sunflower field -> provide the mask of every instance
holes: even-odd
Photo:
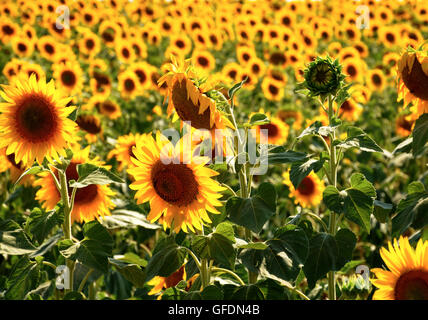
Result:
[[[0,0],[0,300],[428,300],[428,1],[408,0],[323,0],[317,1],[251,0]]]

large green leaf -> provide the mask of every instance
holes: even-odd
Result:
[[[4,296],[6,300],[23,300],[26,294],[30,291],[36,288],[39,282],[40,278],[40,271],[37,263],[30,261],[28,257],[24,256],[18,260],[12,268],[11,272],[8,278],[6,283],[7,289]]]
[[[146,229],[158,229],[162,227],[157,224],[150,223],[147,219],[145,215],[136,211],[122,209],[113,211],[110,216],[105,216],[101,219],[101,223],[108,229],[123,228],[135,228],[138,226],[142,227]]]
[[[317,172],[318,171],[322,168],[325,161],[324,157],[318,160],[312,158],[301,161],[299,161],[292,163],[290,170],[290,179],[294,186],[296,190],[297,189],[304,178],[309,175],[311,171]]]
[[[31,213],[28,219],[27,218],[27,223],[29,230],[36,240],[40,243],[47,237],[54,227],[62,224],[63,220],[63,216],[56,210],[52,210],[48,212],[44,212],[39,208],[34,208]]]
[[[268,156],[269,164],[273,164],[292,163],[298,161],[303,161],[307,159],[308,159],[309,155],[305,153],[301,152],[297,152],[292,150],[287,150],[283,152],[272,152],[268,154]]]
[[[226,206],[226,211],[230,217],[231,220],[237,224],[245,227],[257,233],[261,231],[264,225],[276,212],[276,191],[274,186],[269,183],[262,183],[259,187],[256,194],[249,198],[232,197],[228,199]]]
[[[110,171],[104,168],[91,164],[77,164],[77,171],[80,178],[76,181],[70,181],[70,187],[83,188],[87,186],[92,184],[103,185],[113,183],[124,183],[123,179],[117,176]]]
[[[309,287],[312,288],[315,286],[316,281],[324,276],[328,272],[336,269],[337,259],[339,250],[335,239],[332,235],[325,233],[319,233],[310,239],[309,244],[309,254],[307,259],[303,268],[305,274],[307,278]]]
[[[421,182],[412,182],[408,187],[408,194],[405,198],[401,200],[397,207],[397,214],[393,217],[392,222],[392,236],[398,236],[401,234],[416,221],[417,227],[422,228],[426,223],[428,219],[427,215],[428,215],[427,205],[428,193]]]
[[[414,155],[418,155],[423,149],[423,148],[428,140],[428,113],[424,113],[426,114],[423,114],[416,120],[414,129],[412,134],[413,138],[413,142],[412,146],[413,152]]]
[[[336,143],[336,146],[341,148],[346,149],[354,147],[358,148],[363,151],[370,152],[378,152],[383,153],[383,149],[379,147],[375,141],[371,138],[361,129],[357,127],[349,126],[347,130],[347,138],[345,141]]]
[[[242,286],[237,288],[233,294],[232,297],[233,300],[264,300],[264,296],[262,292],[256,285],[251,284],[249,285]]]
[[[113,265],[122,275],[136,287],[139,288],[143,287],[145,283],[145,274],[143,270],[141,269],[139,265],[131,263],[128,263],[117,259],[109,258],[109,263]]]
[[[315,122],[305,129],[302,132],[296,139],[300,139],[308,135],[313,135],[317,134],[323,136],[327,136],[331,133],[333,133],[337,126],[323,126],[321,122],[319,121],[315,121]]]
[[[25,232],[21,229],[15,229],[17,230],[3,231],[0,230],[0,254],[19,255],[29,254],[35,251],[36,247],[30,242]]]
[[[212,259],[221,264],[233,269],[235,264],[236,254],[235,250],[233,246],[234,241],[233,228],[229,223],[220,223],[214,232],[206,236],[199,235],[194,237],[192,241],[192,248],[197,256],[204,259]]]
[[[174,243],[175,244],[169,244],[164,247],[151,257],[146,268],[146,280],[150,280],[155,276],[161,276],[166,277],[179,269],[183,265],[186,254],[185,249],[181,247]]]
[[[340,270],[346,263],[352,259],[352,254],[356,244],[357,240],[355,235],[348,229],[341,229],[336,233],[335,238],[338,249],[338,256],[335,268],[335,270]]]
[[[59,243],[59,250],[63,256],[70,259],[79,261],[86,266],[100,271],[104,273],[108,272],[108,257],[112,255],[113,240],[107,230],[97,221],[93,221],[86,223],[83,227],[83,233],[85,237],[82,241],[75,243],[69,240],[64,240]]]

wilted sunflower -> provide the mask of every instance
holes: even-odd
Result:
[[[24,166],[31,166],[36,159],[40,165],[45,157],[50,161],[66,155],[65,151],[75,140],[74,134],[77,130],[77,125],[67,117],[74,111],[76,107],[65,107],[71,99],[61,96],[55,88],[53,79],[47,85],[44,79],[37,81],[35,75],[31,75],[29,78],[16,80],[13,85],[2,85],[3,90],[0,94],[6,102],[0,103],[0,148],[7,146],[7,154],[15,153],[15,159],[18,163],[22,161]]]
[[[295,189],[290,179],[289,175],[289,171],[283,173],[283,183],[287,185],[290,191],[290,197],[293,197],[295,204],[299,204],[304,208],[316,207],[321,203],[325,186],[323,181],[319,179],[317,175],[313,171],[306,177],[302,180],[297,189]]]
[[[122,171],[126,167],[130,168],[135,167],[134,163],[131,160],[131,156],[134,156],[132,148],[136,145],[136,140],[142,140],[144,136],[138,133],[136,134],[130,133],[130,134],[122,136],[118,138],[114,149],[110,151],[108,155],[108,159],[115,158],[119,163],[118,171]]]
[[[395,239],[393,245],[390,241],[388,244],[388,249],[384,248],[380,248],[380,255],[390,271],[379,268],[375,268],[370,271],[376,275],[376,279],[371,279],[371,283],[378,288],[373,295],[373,300],[428,300],[428,241],[419,240],[415,249],[412,248],[407,237],[400,236],[399,240]]]
[[[411,51],[409,48],[401,57],[398,61],[398,74],[399,80],[398,97],[398,101],[403,100],[406,107],[411,101],[417,108],[417,114],[419,115],[428,112],[428,56],[427,52],[421,50],[417,51]]]
[[[100,185],[92,184],[82,188],[78,188],[75,195],[74,204],[71,216],[72,222],[88,222],[103,216],[110,215],[110,210],[115,207],[110,198],[116,194],[106,185]],[[40,178],[33,185],[42,187],[36,193],[36,199],[40,201],[45,209],[52,210],[61,199],[60,193],[56,187],[53,177],[46,172],[39,174]],[[89,155],[90,149],[90,145],[84,149],[80,150],[73,150],[73,157],[69,165],[66,170],[66,175],[67,183],[71,180],[77,181],[79,177],[77,170],[77,165],[82,164],[91,164],[108,169],[110,169],[110,166],[105,166],[103,162],[97,157],[90,159]],[[69,187],[68,191],[70,196],[73,188]],[[54,175],[58,175],[57,171],[53,168]]]
[[[203,223],[212,223],[206,211],[214,213],[220,213],[215,207],[223,205],[218,199],[222,197],[219,192],[225,190],[212,177],[219,174],[204,165],[209,161],[209,157],[192,157],[191,150],[184,150],[182,140],[174,146],[164,137],[158,134],[155,140],[150,134],[136,141],[136,147],[132,148],[135,158],[131,156],[131,161],[135,164],[134,168],[128,169],[128,173],[134,177],[135,182],[131,184],[130,188],[138,191],[135,195],[138,204],[149,202],[151,210],[148,216],[149,220],[153,222],[157,220],[166,228],[172,228],[175,232],[191,230],[195,233],[195,228],[201,231]]]
[[[206,82],[203,84],[198,75],[191,66],[189,60],[182,61],[178,62],[174,57],[171,57],[172,63],[167,66],[168,73],[162,76],[158,81],[159,86],[167,83],[167,93],[165,100],[169,98],[167,113],[169,117],[175,109],[176,113],[175,120],[179,118],[183,121],[189,121],[192,127],[199,129],[222,129],[233,126],[227,118],[216,107],[216,101],[204,93],[211,90],[211,86]]]

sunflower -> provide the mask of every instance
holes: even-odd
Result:
[[[193,65],[197,68],[201,69],[202,70],[207,73],[211,72],[215,67],[215,59],[214,57],[209,51],[205,50],[194,50],[192,54]]]
[[[258,78],[259,78],[264,75],[266,67],[262,59],[255,57],[257,58],[252,58],[248,63],[248,68],[252,73],[252,74]]]
[[[411,115],[400,115],[397,117],[395,122],[396,132],[400,137],[407,137],[411,134],[415,124],[415,119],[414,115],[410,114]]]
[[[290,193],[290,197],[293,197],[295,204],[298,204],[304,208],[317,207],[321,203],[325,186],[323,181],[319,179],[317,175],[313,171],[307,176],[302,180],[297,189],[295,189],[290,179],[289,175],[289,171],[283,173],[283,183],[289,187]]]
[[[363,110],[362,106],[355,101],[355,100],[351,98],[342,103],[342,104],[339,111],[339,117],[351,122],[358,120]]]
[[[268,77],[265,77],[262,82],[261,87],[265,98],[271,101],[279,101],[283,98],[284,94],[284,91],[283,84],[280,82]]]
[[[140,92],[140,82],[138,76],[133,72],[129,70],[119,73],[118,78],[118,89],[122,97],[126,99],[132,99],[136,97]]]
[[[90,86],[92,91],[94,95],[101,95],[105,97],[107,97],[110,95],[112,86],[112,82],[108,74],[104,71],[101,72],[95,69],[92,73],[92,77],[90,80]]]
[[[192,48],[192,43],[190,39],[184,34],[175,34],[170,37],[170,46],[174,48],[182,54],[183,56],[189,54]]]
[[[90,57],[92,57],[96,55],[100,50],[100,41],[99,37],[88,29],[84,29],[84,32],[82,32],[81,31],[82,37],[78,42],[79,52],[80,52]]]
[[[428,112],[428,54],[421,50],[414,52],[408,50],[402,55],[400,60],[398,60],[398,69],[397,73],[399,78],[398,93],[398,101],[403,100],[406,107],[411,102],[416,106],[418,115]]]
[[[36,79],[36,80],[45,79],[46,77],[45,71],[43,69],[39,64],[33,63],[27,63],[27,62],[23,64],[21,70],[19,71],[19,75],[22,74],[28,77],[29,77],[33,74],[35,75]]]
[[[242,69],[242,68],[239,64],[234,62],[230,62],[223,67],[222,72],[222,73],[227,80],[228,81],[231,83],[232,83],[236,82],[239,77],[240,79],[240,76],[239,76]]]
[[[286,123],[296,131],[298,131],[301,129],[303,120],[303,116],[302,116],[301,112],[294,110],[290,110],[282,109],[277,112],[276,116],[284,122]]]
[[[233,127],[229,120],[216,107],[216,101],[204,93],[211,90],[211,86],[208,82],[203,83],[198,86],[196,84],[201,82],[199,77],[190,64],[190,60],[178,61],[172,56],[172,63],[166,66],[168,72],[158,80],[159,87],[165,83],[167,86],[167,94],[164,99],[169,98],[167,113],[169,117],[175,109],[177,115],[175,119],[179,118],[183,121],[189,121],[192,127],[199,129],[223,129],[227,127]]]
[[[53,65],[53,76],[58,84],[58,87],[64,90],[67,94],[71,95],[80,93],[82,89],[83,85],[82,76],[83,72],[78,62],[70,61],[65,62],[67,63],[57,64]]]
[[[86,133],[85,134],[85,138],[89,143],[93,143],[97,141],[97,139],[98,135],[102,136],[103,132],[102,126],[99,118],[93,115],[87,114],[79,114],[77,117],[76,122],[80,130],[81,130]]]
[[[12,40],[12,48],[15,53],[20,57],[26,57],[31,56],[34,50],[34,46],[35,46],[33,41],[30,41],[24,37],[13,37]]]
[[[203,223],[212,223],[206,211],[214,213],[220,213],[215,207],[223,205],[218,199],[222,196],[219,192],[225,190],[218,182],[211,178],[219,174],[204,166],[210,159],[206,157],[192,157],[190,150],[183,150],[183,139],[174,146],[166,138],[157,133],[156,140],[150,135],[136,141],[136,147],[132,148],[135,158],[131,156],[131,161],[135,164],[134,168],[128,169],[128,173],[134,177],[135,181],[129,187],[137,192],[135,196],[138,205],[149,201],[151,210],[148,216],[149,220],[153,222],[159,220],[165,228],[170,227],[176,232],[183,231],[187,233],[189,229],[194,232],[195,228],[201,231]]]
[[[2,17],[2,19],[0,23],[0,38],[3,43],[6,44],[17,34],[19,29],[18,25],[11,21],[10,19]]]
[[[0,149],[0,173],[4,172],[8,170],[10,171],[10,179],[14,184],[23,173],[26,169],[26,167],[22,165],[22,162],[16,163],[15,159],[15,155],[14,153],[7,155],[6,152],[7,147]],[[31,185],[34,180],[34,176],[30,175],[26,175],[19,183],[27,186]]]
[[[382,92],[385,87],[386,83],[385,77],[381,69],[372,69],[367,72],[367,77],[366,81],[367,85],[370,90],[375,91]]]
[[[44,36],[38,39],[36,44],[41,56],[51,61],[55,60],[55,56],[58,51],[58,45],[54,38],[51,36]]]
[[[116,194],[106,185],[100,185],[92,184],[82,188],[78,188],[75,195],[73,209],[71,215],[72,222],[88,222],[110,214],[110,210],[115,207],[110,198]],[[53,177],[46,172],[39,174],[40,178],[33,185],[42,187],[36,193],[36,200],[40,201],[45,209],[52,210],[60,200],[60,194],[55,184]],[[79,177],[77,170],[77,165],[82,164],[91,164],[108,169],[110,169],[110,166],[105,166],[103,162],[97,157],[90,159],[89,155],[90,149],[90,145],[82,150],[73,150],[73,157],[69,165],[66,170],[66,175],[67,183],[71,180],[77,181]],[[55,175],[58,174],[55,168],[52,168]],[[69,188],[70,195],[73,189]]]
[[[342,62],[343,70],[343,72],[348,76],[344,79],[348,81],[358,82],[362,82],[364,73],[365,71],[365,66],[362,60],[358,58],[351,58],[347,59]]]
[[[120,117],[122,114],[120,106],[115,102],[109,99],[102,101],[98,104],[98,111],[102,114],[108,117],[109,119],[114,120]]]
[[[144,136],[138,133],[136,134],[130,133],[130,134],[122,136],[118,138],[114,149],[110,151],[107,157],[108,159],[115,158],[119,163],[118,171],[122,171],[125,167],[130,168],[135,167],[134,163],[131,161],[131,157],[134,156],[132,148],[136,145],[136,141],[141,140],[143,144]]]
[[[35,74],[26,79],[17,79],[13,85],[2,85],[3,90],[0,94],[6,102],[0,104],[0,148],[7,147],[7,154],[15,153],[15,158],[18,163],[22,161],[24,166],[31,166],[35,159],[40,165],[45,157],[50,161],[66,155],[65,151],[75,139],[76,124],[67,117],[74,111],[75,107],[65,107],[71,98],[63,98],[55,89],[53,80],[46,84],[45,79],[36,80]]]
[[[132,63],[135,59],[136,57],[135,51],[133,49],[132,45],[125,39],[121,39],[116,41],[115,46],[115,51],[118,58],[121,62],[128,64]]]
[[[285,123],[278,117],[274,116],[271,116],[270,112],[266,112],[261,108],[258,113],[266,114],[270,121],[270,123],[256,126],[255,128],[256,130],[255,135],[256,133],[256,141],[260,144],[262,136],[267,139],[267,143],[275,145],[283,145],[286,141],[288,137],[289,130],[289,126]],[[250,114],[251,119],[252,114]]]
[[[380,255],[390,271],[379,268],[375,268],[370,271],[375,274],[376,278],[371,280],[372,284],[377,288],[373,296],[373,300],[428,300],[428,241],[419,240],[415,249],[412,248],[407,237],[400,236],[400,238],[388,243],[388,249],[384,248],[380,248]]]

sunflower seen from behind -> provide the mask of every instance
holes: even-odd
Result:
[[[163,135],[157,134],[155,140],[149,133],[142,138],[136,141],[136,146],[132,148],[134,156],[130,158],[136,167],[128,169],[128,173],[136,180],[130,186],[131,190],[136,190],[135,198],[138,204],[150,202],[150,211],[148,218],[151,222],[158,221],[163,225],[164,229],[170,228],[177,232],[181,230],[185,232],[201,230],[203,225],[212,222],[206,211],[216,214],[220,213],[215,207],[223,206],[219,200],[222,196],[220,192],[226,190],[211,178],[219,174],[204,165],[209,161],[209,157],[192,157],[192,151],[184,148],[183,139],[174,146]]]
[[[15,153],[15,162],[21,162],[25,166],[31,166],[35,160],[41,165],[45,157],[48,161],[58,160],[60,156],[66,156],[66,150],[76,140],[77,124],[67,117],[74,111],[76,107],[65,107],[71,99],[63,96],[56,90],[53,80],[46,84],[44,79],[37,80],[33,73],[29,78],[16,79],[13,85],[3,85],[0,95],[6,101],[0,104],[0,148],[7,147],[6,154]]]
[[[380,254],[385,264],[389,270],[379,268],[375,268],[370,271],[375,274],[376,278],[370,280],[377,289],[373,296],[373,300],[428,300],[428,241],[419,240],[415,249],[411,246],[407,237],[400,236],[400,238],[388,243],[388,249],[384,248],[380,248]]]

